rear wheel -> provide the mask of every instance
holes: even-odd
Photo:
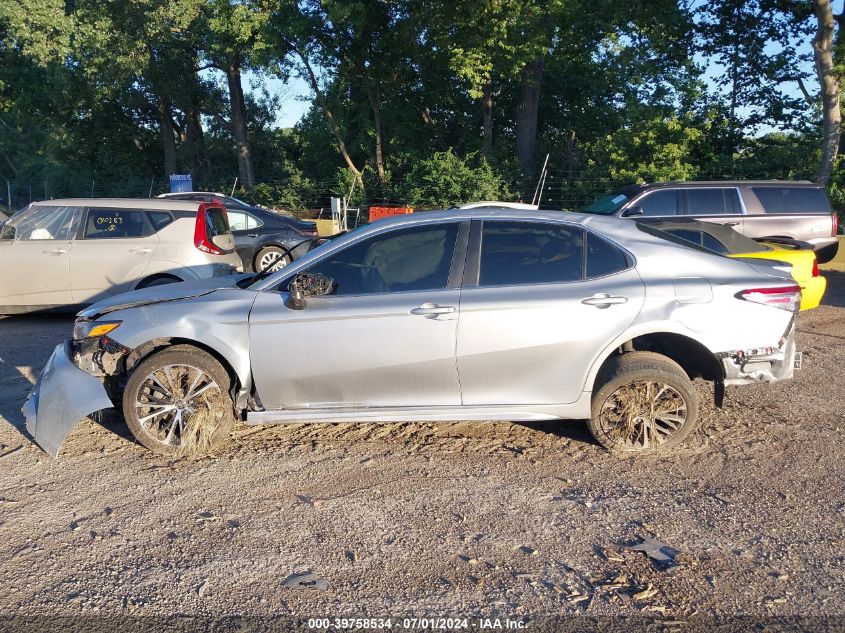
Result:
[[[233,428],[235,418],[232,400],[229,393],[230,383],[229,375],[218,361],[203,351],[190,346],[180,345],[153,354],[134,368],[127,382],[123,396],[123,411],[128,427],[139,442],[152,451],[166,456],[195,456],[212,452],[224,442]]]
[[[255,258],[254,267],[257,272],[274,272],[283,268],[293,261],[290,256],[283,248],[275,246],[266,246],[259,251]]]
[[[684,371],[677,363],[659,354],[648,352],[631,352],[612,359],[600,374],[592,401],[592,417],[588,423],[591,433],[606,448],[615,452],[644,453],[666,451],[678,445],[694,431],[698,424],[698,401],[691,382]]]

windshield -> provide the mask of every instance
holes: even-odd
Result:
[[[584,212],[605,215],[609,215],[613,214],[620,209],[623,204],[628,200],[628,196],[622,193],[617,192],[605,195],[595,200]]]

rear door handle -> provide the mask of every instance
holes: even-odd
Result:
[[[441,315],[453,313],[457,310],[452,306],[440,306],[435,303],[426,303],[418,307],[411,309],[409,314],[416,315],[420,315],[430,319],[436,318]]]
[[[740,222],[736,221],[733,221],[729,222],[725,222],[724,225],[727,226],[736,226],[740,224]]]
[[[152,252],[152,249],[151,249],[147,247],[137,247],[139,248],[135,248],[129,249],[129,252],[134,254],[143,255],[148,254]]]
[[[627,302],[629,298],[622,296],[612,296],[606,293],[597,293],[591,297],[583,299],[580,303],[587,305],[591,305],[603,310],[613,305],[623,304]]]
[[[43,250],[42,252],[45,254],[57,256],[62,255],[67,253],[67,250],[59,248],[60,249],[50,250]]]
[[[259,237],[258,236],[258,234],[254,233],[248,233],[247,232],[246,237],[253,238]]]

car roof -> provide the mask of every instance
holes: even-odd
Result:
[[[229,198],[230,196],[219,192],[205,191],[191,191],[189,192],[172,192],[160,194],[155,197],[158,198],[173,198],[178,196],[182,196],[184,197],[194,195],[210,195],[217,196],[223,198]]]
[[[820,184],[805,180],[798,181],[792,180],[720,180],[716,181],[665,181],[641,184],[631,184],[614,189],[612,193],[636,193],[647,190],[666,188],[691,187],[725,187],[754,186],[761,187],[766,186],[812,188],[821,188]]]
[[[531,210],[538,210],[540,206],[531,204],[515,202],[491,201],[481,201],[461,205],[456,208],[463,209],[492,208]]]
[[[63,198],[33,202],[33,206],[75,206],[98,207],[108,207],[138,209],[167,210],[182,211],[196,211],[201,203],[197,201],[150,198]]]

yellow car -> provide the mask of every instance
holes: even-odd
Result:
[[[826,279],[819,275],[817,260],[813,250],[802,248],[800,243],[789,240],[774,240],[761,243],[746,237],[734,230],[730,226],[684,218],[642,218],[635,221],[645,224],[712,251],[734,258],[752,258],[772,260],[791,264],[791,274],[802,290],[801,311],[811,309],[819,305],[826,289]]]

